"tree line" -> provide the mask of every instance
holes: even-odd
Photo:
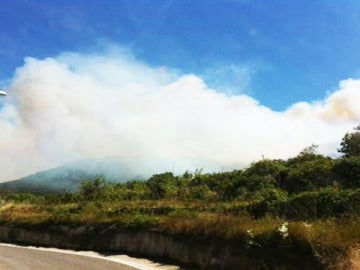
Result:
[[[219,202],[243,202],[247,211],[256,217],[268,214],[284,216],[292,218],[300,217],[305,218],[329,216],[358,213],[360,209],[360,125],[351,132],[345,134],[338,150],[341,156],[337,158],[328,157],[316,153],[316,145],[312,145],[306,148],[296,156],[285,160],[264,158],[251,164],[246,169],[212,173],[204,173],[200,170],[193,172],[186,172],[181,175],[175,175],[171,172],[152,175],[147,181],[131,181],[124,183],[107,183],[102,177],[82,182],[79,192],[44,196],[45,200],[49,202],[113,201],[130,200],[165,200]],[[9,195],[21,201],[21,194]]]

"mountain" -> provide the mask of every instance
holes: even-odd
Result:
[[[106,182],[124,182],[137,179],[144,179],[144,176],[135,173],[126,168],[122,159],[114,157],[115,158],[91,159],[81,160],[69,163],[59,167],[43,171],[12,181],[0,183],[0,193],[17,192],[25,192],[37,194],[48,193],[59,193],[68,191],[72,192],[78,190],[81,182],[85,180],[90,180],[100,176],[105,178]]]

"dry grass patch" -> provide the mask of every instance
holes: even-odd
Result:
[[[161,229],[174,233],[182,233],[194,235],[213,236],[225,239],[233,239],[237,237],[249,234],[253,236],[276,231],[280,227],[283,222],[281,219],[273,218],[266,218],[259,220],[252,219],[248,216],[237,216],[212,213],[199,213],[190,215],[188,217],[184,216],[181,217],[177,216],[170,217],[166,219],[159,225]]]
[[[6,223],[16,223],[33,224],[37,224],[43,222],[49,218],[50,214],[41,207],[37,205],[31,204],[15,204],[10,202],[1,206],[0,211],[0,218],[1,222]]]

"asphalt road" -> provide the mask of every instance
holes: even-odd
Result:
[[[0,269],[3,270],[73,270],[71,269],[80,270],[134,270],[139,268],[131,267],[123,264],[102,259],[78,255],[63,253],[40,250],[9,246],[0,246]]]

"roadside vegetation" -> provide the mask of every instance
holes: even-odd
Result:
[[[246,246],[264,246],[275,238],[287,243],[296,243],[312,250],[323,264],[332,266],[340,262],[344,256],[360,245],[360,126],[351,133],[347,133],[342,140],[339,150],[341,157],[332,158],[317,154],[315,145],[306,148],[295,157],[285,160],[263,159],[253,163],[247,169],[218,173],[186,172],[182,175],[177,176],[170,172],[154,175],[146,181],[134,181],[116,184],[107,182],[101,177],[91,180],[83,180],[79,192],[73,193],[36,195],[28,194],[2,194],[0,201],[0,223],[27,226],[46,226],[50,224],[65,224],[70,226],[115,224],[130,229],[156,229],[169,233],[218,238],[230,241],[243,241]]]

